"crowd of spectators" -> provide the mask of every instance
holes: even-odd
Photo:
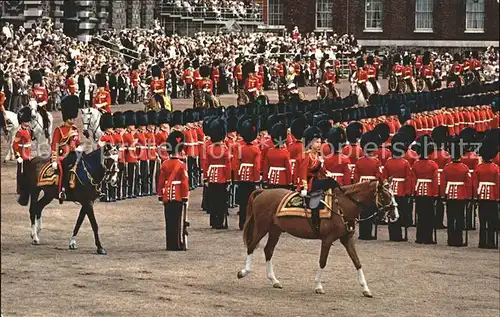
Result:
[[[189,16],[209,19],[222,20],[233,19],[251,21],[262,21],[262,9],[261,5],[251,0],[164,0],[163,2],[164,10],[173,14],[179,14],[185,16]]]

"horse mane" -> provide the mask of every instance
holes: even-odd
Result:
[[[355,194],[360,192],[365,186],[370,185],[372,184],[370,183],[377,182],[374,180],[372,180],[368,182],[363,182],[349,185],[343,186],[341,186],[342,191],[343,189],[343,194]]]

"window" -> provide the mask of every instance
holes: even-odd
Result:
[[[283,25],[283,1],[281,0],[269,0],[268,7],[268,24],[271,25]]]
[[[333,7],[333,0],[316,0],[316,28],[319,29],[332,29],[332,23],[333,17],[332,13]]]
[[[484,0],[466,0],[466,31],[479,32],[484,32]]]
[[[432,31],[433,25],[433,10],[434,0],[416,0],[415,19],[415,31]]]
[[[365,30],[382,30],[383,7],[382,0],[366,0],[365,5]]]

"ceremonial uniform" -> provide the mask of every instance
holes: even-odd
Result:
[[[174,251],[187,250],[187,228],[189,224],[187,220],[187,208],[189,197],[189,188],[186,165],[179,157],[179,152],[182,151],[183,133],[174,130],[167,138],[167,148],[169,149],[170,159],[163,162],[160,169],[158,195],[159,200],[163,202],[164,206],[164,211],[166,234],[166,249]]]
[[[137,172],[138,159],[136,147],[137,143],[135,126],[136,124],[136,117],[133,111],[130,110],[123,113],[125,117],[125,121],[127,128],[123,135],[124,156],[126,165],[127,191],[127,198],[137,198],[135,190],[138,170]]]
[[[182,76],[182,80],[184,81],[186,93],[186,97],[189,98],[191,97],[193,81],[194,81],[193,68],[191,67],[190,66],[188,61],[186,65],[185,63],[185,68],[183,73]]]
[[[77,92],[77,84],[73,76],[68,76],[65,84],[68,96],[69,95],[75,95]]]
[[[136,185],[135,192],[137,196],[141,197],[147,195],[148,190],[147,186],[149,177],[149,171],[148,146],[146,136],[146,126],[148,125],[147,114],[143,111],[138,111],[135,113],[136,117],[136,123],[137,129],[134,137],[136,141],[136,153],[139,165],[138,175],[139,175],[138,181]]]
[[[111,96],[109,91],[106,91],[104,87],[101,87],[98,91],[94,98],[94,107],[105,113],[111,114],[111,107],[110,109],[111,101]]]
[[[132,88],[131,96],[132,102],[133,103],[137,103],[138,101],[138,90],[140,79],[138,70],[139,66],[138,62],[133,62],[132,67],[132,71],[130,75],[130,80]]]
[[[242,81],[243,79],[243,75],[242,66],[239,58],[237,58],[236,64],[233,70],[233,77],[235,81],[234,90],[235,88],[235,93],[238,93],[240,88],[243,83]]]
[[[125,188],[126,190],[125,163],[125,151],[123,137],[124,130],[126,126],[125,123],[125,118],[122,112],[117,112],[113,113],[114,134],[113,137],[114,143],[117,147],[119,152],[118,157],[118,168],[117,183],[116,198],[118,201],[126,198]]]
[[[14,152],[17,162],[17,193],[19,194],[24,186],[26,186],[25,181],[24,169],[25,165],[30,163],[31,157],[31,129],[29,123],[31,120],[31,109],[28,107],[24,107],[19,111],[18,118],[21,125],[20,129],[17,131],[13,141],[12,148]]]
[[[161,68],[157,65],[153,65],[151,68],[152,79],[150,83],[150,92],[153,98],[160,104],[161,108],[165,108],[166,106],[164,97],[165,95],[165,81],[163,77],[163,73]]]
[[[340,153],[340,149],[345,142],[346,138],[345,132],[343,128],[335,127],[328,132],[327,137],[327,143],[330,148],[331,154],[325,156],[324,160],[325,174],[326,177],[335,180],[340,186],[349,185],[351,184],[351,171],[349,166],[351,162],[348,157]]]
[[[49,134],[48,130],[49,126],[49,120],[47,112],[46,106],[48,102],[48,93],[46,89],[42,86],[43,80],[41,72],[37,70],[30,72],[31,80],[33,84],[32,95],[31,97],[35,99],[38,105],[38,111],[42,117],[43,125],[44,132],[47,139],[49,138]]]
[[[113,132],[114,126],[113,117],[110,113],[106,113],[101,116],[99,125],[101,130],[103,133],[98,142],[98,148],[104,147],[108,144],[114,145],[115,143],[114,130]],[[106,182],[102,180],[101,187],[101,195],[100,202],[112,202],[116,201],[116,186],[112,186]]]
[[[290,133],[293,137],[294,141],[288,146],[288,150],[290,154],[290,163],[292,179],[292,185],[298,184],[298,172],[301,165],[302,159],[304,156],[304,145],[302,141],[303,136],[306,126],[305,118],[300,117],[293,120],[290,127]]]
[[[148,125],[145,134],[146,142],[147,146],[148,172],[147,190],[145,195],[152,195],[156,194],[155,190],[157,190],[156,177],[156,169],[161,166],[157,166],[157,155],[156,132],[157,128],[156,127],[158,123],[158,112],[151,110],[147,112],[147,120]]]
[[[285,147],[285,143],[287,132],[286,124],[280,122],[271,127],[271,139],[274,143],[274,147],[268,149],[265,155],[262,168],[263,176],[263,181],[267,186],[269,188],[289,188],[292,184],[292,170],[290,164],[290,154]]]

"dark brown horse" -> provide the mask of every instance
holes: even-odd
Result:
[[[94,202],[100,195],[100,188],[101,182],[113,185],[116,184],[117,176],[117,171],[118,151],[115,145],[107,145],[88,154],[83,154],[80,160],[77,156],[76,152],[71,152],[65,160],[64,164],[76,166],[75,171],[74,188],[67,191],[67,202],[76,202],[82,205],[74,228],[69,247],[71,249],[76,249],[76,236],[82,223],[87,215],[93,231],[98,254],[106,254],[106,250],[102,247],[98,232],[98,225],[95,217],[93,208]],[[31,224],[31,233],[32,243],[36,245],[40,244],[39,235],[42,225],[42,212],[45,206],[49,204],[52,200],[58,198],[58,189],[57,185],[50,181],[44,181],[40,182],[40,174],[42,173],[50,178],[53,174],[48,158],[36,157],[26,165],[24,173],[20,181],[20,195],[18,199],[19,204],[23,206],[30,204],[29,208]],[[43,190],[44,195],[40,199],[39,196]],[[70,173],[66,169],[65,173]]]
[[[321,219],[319,238],[315,233],[308,218],[292,216],[277,216],[283,197],[290,195],[290,191],[283,189],[256,190],[250,195],[247,207],[247,218],[244,227],[244,241],[247,247],[247,259],[245,269],[238,272],[238,278],[242,278],[249,274],[251,269],[253,253],[259,242],[265,235],[269,234],[268,240],[264,250],[266,260],[267,276],[273,284],[273,288],[282,288],[281,284],[275,277],[271,260],[274,249],[282,232],[286,232],[296,237],[307,239],[321,239],[322,243],[318,269],[315,280],[315,292],[321,294],[325,294],[321,282],[322,272],[326,265],[328,254],[332,243],[339,239],[346,249],[358,272],[359,282],[363,288],[363,295],[367,297],[373,297],[367,285],[358,256],[355,249],[353,235],[355,221],[365,221],[359,218],[361,211],[366,208],[371,210],[374,202],[377,207],[369,218],[378,217],[385,218],[389,217],[390,221],[396,221],[399,216],[394,198],[389,186],[390,181],[385,180],[381,182],[375,180],[368,182],[360,183],[335,189],[331,195],[332,206],[325,207],[331,210],[331,218]]]

